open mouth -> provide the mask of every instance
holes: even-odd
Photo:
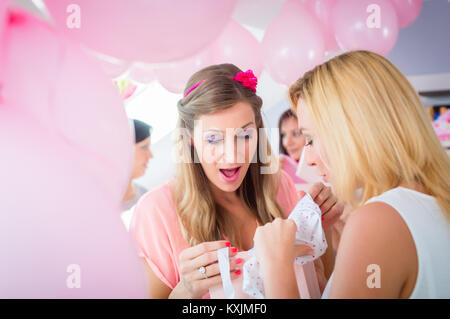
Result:
[[[238,167],[227,169],[219,169],[222,177],[223,177],[225,181],[229,182],[233,182],[234,181],[238,178],[241,167],[240,166]]]

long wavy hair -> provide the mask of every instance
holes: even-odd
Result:
[[[411,184],[416,183],[420,184],[426,192],[435,198],[448,220],[450,220],[450,161],[434,131],[422,103],[414,89],[403,74],[387,59],[375,53],[364,51],[354,51],[337,56],[308,72],[290,87],[289,94],[294,110],[300,98],[311,112],[321,148],[327,155],[331,179],[338,198],[356,208],[364,204],[367,200],[403,183]],[[355,195],[358,188],[362,188],[362,196]]]
[[[207,67],[193,74],[186,84],[184,95],[197,83],[203,82],[178,102],[178,110],[179,118],[177,126],[178,131],[187,131],[189,135],[193,137],[194,122],[201,114],[209,114],[232,107],[239,102],[246,102],[253,108],[258,134],[258,146],[255,154],[256,158],[252,160],[245,177],[237,192],[244,205],[248,208],[261,225],[271,221],[277,217],[283,217],[282,209],[276,200],[278,185],[280,177],[279,173],[269,174],[261,174],[261,169],[269,167],[274,159],[264,128],[261,112],[262,99],[254,92],[232,78],[242,70],[231,64],[221,64]],[[195,148],[190,141],[184,134],[178,133],[175,141],[177,161],[176,173],[172,185],[172,193],[184,237],[191,246],[208,241],[220,240],[226,238],[237,247],[241,247],[241,235],[227,210],[217,203],[212,195],[210,183],[198,159]],[[267,151],[267,158],[260,158],[260,149],[263,145]]]

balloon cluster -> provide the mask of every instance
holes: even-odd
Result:
[[[101,53],[121,59],[122,63],[103,64],[111,74],[123,73],[126,62],[140,61],[140,65],[134,63],[129,69],[128,78],[139,83],[147,83],[156,79],[171,93],[181,93],[188,78],[191,74],[207,65],[225,62],[233,63],[244,69],[252,68],[258,77],[264,67],[276,82],[289,85],[304,73],[323,61],[327,55],[349,50],[366,49],[386,56],[395,45],[399,30],[410,25],[418,16],[422,7],[422,0],[286,0],[281,10],[266,29],[262,43],[258,42],[250,32],[230,17],[236,2],[240,0],[212,1],[208,0],[188,1],[181,0],[161,1],[135,0],[132,4],[122,0],[81,0],[77,2],[81,9],[80,28],[67,28],[67,8],[71,0],[45,0],[49,10],[56,23],[69,35],[76,38],[88,47]]]
[[[368,50],[376,52],[382,55],[387,55],[393,48],[397,39],[399,28],[409,26],[418,16],[422,6],[422,0],[306,0],[302,1],[287,0],[281,11],[267,28],[262,44],[262,48],[264,64],[267,70],[276,81],[289,85],[304,73],[323,61],[326,53],[331,53],[335,51]]]
[[[6,0],[0,0],[0,146],[2,153],[0,160],[0,190],[2,197],[0,204],[0,253],[3,257],[0,266],[0,298],[143,298],[148,295],[142,262],[138,258],[134,244],[120,220],[120,203],[128,183],[131,170],[134,140],[121,98],[109,78],[105,76],[96,62],[81,50],[79,43],[68,40],[49,25],[24,12],[9,10]]]

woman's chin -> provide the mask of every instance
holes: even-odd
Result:
[[[215,185],[219,188],[219,189],[225,192],[234,192],[239,188],[242,183],[242,181],[238,180],[232,183],[229,183],[221,181]]]

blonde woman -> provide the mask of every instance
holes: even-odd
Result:
[[[336,258],[335,268],[322,297],[339,298],[450,298],[450,292],[450,223],[450,162],[432,129],[424,108],[412,86],[396,67],[383,57],[367,51],[356,51],[341,55],[319,66],[292,85],[289,92],[292,103],[298,114],[300,128],[306,139],[306,155],[309,165],[315,166],[333,186],[339,199],[355,208],[344,229]],[[295,227],[290,221],[277,220],[257,229],[255,236],[256,254],[262,262],[266,292],[269,297],[297,297],[293,286],[291,265],[294,257],[297,253],[293,243]]]
[[[261,114],[262,100],[256,94],[256,79],[251,71],[243,72],[234,65],[225,64],[208,67],[194,74],[188,81],[184,96],[178,103],[179,114],[177,148],[177,172],[173,180],[145,194],[138,203],[132,223],[132,229],[138,244],[141,256],[145,259],[149,274],[151,298],[195,298],[208,297],[208,289],[221,283],[216,250],[230,246],[230,256],[235,256],[239,250],[247,250],[253,247],[253,239],[257,226],[273,221],[276,217],[285,218],[292,210],[298,199],[294,185],[286,173],[270,171],[272,163],[279,163],[274,160],[264,130]],[[342,205],[338,204],[330,189],[318,183],[310,192],[321,208],[326,229],[342,214]],[[237,258],[230,262],[231,279],[239,277],[243,259]]]

